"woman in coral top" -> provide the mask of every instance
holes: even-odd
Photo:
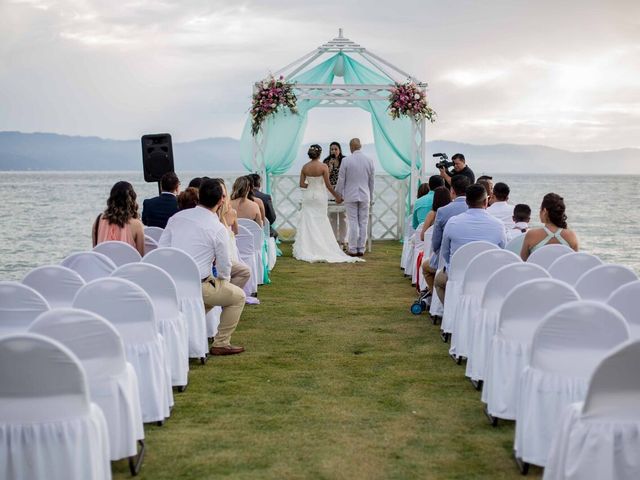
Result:
[[[142,255],[144,255],[144,228],[138,214],[138,205],[136,201],[137,197],[132,185],[125,181],[119,181],[112,187],[105,211],[99,215],[94,223],[92,232],[93,246],[106,241],[121,241],[130,244]]]

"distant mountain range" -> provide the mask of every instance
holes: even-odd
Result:
[[[589,152],[574,152],[538,145],[499,144],[495,145],[479,145],[438,140],[427,143],[427,153],[430,170],[436,170],[430,165],[436,163],[431,154],[444,151],[450,157],[457,152],[464,153],[469,165],[477,174],[506,173],[621,174],[640,174],[640,149],[634,148]],[[42,133],[0,132],[0,170],[140,170],[142,166],[140,140],[113,140],[94,137],[81,137]],[[176,171],[199,171],[204,172],[241,171],[239,140],[228,138],[209,138],[196,141],[173,143]],[[296,172],[304,161],[307,146],[303,146],[291,172]],[[375,156],[374,146],[370,144],[364,147],[365,151]]]

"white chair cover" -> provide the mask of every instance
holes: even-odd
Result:
[[[176,284],[172,278],[161,268],[151,264],[139,262],[120,266],[111,276],[129,280],[141,287],[150,297],[154,307],[155,315],[159,330],[164,339],[166,346],[167,357],[171,386],[185,386],[188,382],[189,360],[188,351],[188,330],[186,322],[179,308]]]
[[[93,251],[104,254],[112,260],[116,266],[139,262],[142,258],[138,251],[130,245],[124,242],[118,241],[108,241],[97,244]]]
[[[522,262],[521,258],[512,252],[496,248],[479,253],[468,264],[463,277],[460,295],[452,327],[450,354],[468,358],[470,349],[472,329],[477,322],[481,315],[480,306],[482,294],[488,278],[494,271],[506,265]]]
[[[542,466],[546,465],[553,434],[559,425],[562,413],[571,403],[584,400],[588,380],[598,363],[615,347],[629,339],[629,332],[626,322],[619,312],[607,305],[600,302],[580,300],[556,308],[545,317],[535,331],[531,345],[529,365],[524,368],[521,376],[517,399],[515,442],[514,448],[518,457],[528,463]]]
[[[640,384],[640,377],[637,372],[637,367],[640,363],[640,341],[625,343],[602,360],[592,375],[584,403],[574,403],[564,412],[560,428],[556,431],[544,475],[544,479],[559,480],[605,479],[632,480],[640,479]]]
[[[248,229],[253,236],[254,246],[254,250],[256,253],[257,261],[259,268],[259,274],[257,277],[258,286],[264,284],[264,266],[263,253],[264,233],[261,227],[257,223],[252,220],[244,218],[238,218],[238,224]]]
[[[222,312],[222,307],[218,306],[214,306],[210,311],[206,313],[207,333],[208,338],[212,338],[216,336],[218,329],[220,321],[220,316]]]
[[[84,286],[78,293],[74,301],[74,308],[85,309],[101,315],[117,329],[124,343],[127,360],[132,364],[138,378],[142,418],[145,423],[162,421],[169,416],[169,410],[172,399],[171,385],[167,381],[166,355],[164,341],[157,328],[152,301],[149,296],[141,287],[127,280],[112,277],[95,280]]]
[[[572,252],[561,256],[554,261],[550,266],[548,270],[551,277],[565,282],[574,286],[582,274],[593,268],[603,264],[603,263],[597,256],[584,252]]]
[[[423,224],[421,223],[415,231],[412,240],[414,248],[412,254],[413,269],[412,276],[412,285],[418,285],[422,276],[422,272],[417,264],[417,260],[420,253],[423,252],[424,244],[423,240],[420,239],[420,235],[422,228]]]
[[[516,401],[520,375],[529,361],[529,347],[534,333],[544,316],[555,308],[566,303],[578,300],[579,296],[572,287],[559,280],[544,278],[524,282],[511,290],[504,300],[499,313],[497,332],[492,338],[485,366],[485,375],[482,393],[482,401],[487,404],[487,411],[494,417],[513,420],[516,414]]]
[[[616,289],[625,284],[638,280],[638,277],[634,271],[628,267],[622,265],[606,264],[593,268],[582,275],[575,284],[576,291],[578,292],[582,299],[586,299],[606,302],[609,297]]]
[[[17,282],[8,281],[0,282],[0,336],[12,333],[26,331],[31,323],[42,313],[50,309],[49,304],[42,295],[32,288]]]
[[[432,302],[429,310],[430,316],[438,316],[443,320],[444,310],[444,305],[440,300],[435,290],[432,295]],[[442,265],[442,254],[439,257],[439,265]],[[431,246],[430,248],[430,256],[432,253]],[[441,327],[441,331],[443,331],[442,326]],[[431,245],[431,242],[428,244]],[[441,321],[444,322],[444,320]]]
[[[148,235],[145,235],[145,239],[144,248],[145,255],[159,247],[158,242]]]
[[[157,242],[158,242],[164,230],[164,229],[159,227],[153,226],[145,226],[144,228],[144,232],[145,236],[149,236],[150,237]]]
[[[519,256],[520,256],[525,235],[526,234],[522,233],[509,240],[506,245],[504,249],[514,253]]]
[[[574,252],[570,247],[560,244],[548,244],[535,251],[528,257],[527,262],[539,265],[546,269],[548,269],[554,261],[565,254]]]
[[[277,260],[277,247],[276,243],[275,238],[271,237],[271,225],[268,219],[265,218],[264,223],[263,229],[263,233],[264,237],[267,241],[268,267],[270,271],[274,268]]]
[[[189,358],[202,358],[206,356],[208,348],[205,310],[202,295],[202,286],[198,268],[193,259],[185,252],[176,248],[168,247],[162,247],[151,252],[143,258],[142,262],[158,266],[169,274],[174,281],[176,285],[180,310],[186,319],[189,337]]]
[[[620,312],[628,323],[631,337],[635,339],[640,339],[640,279],[632,282],[624,284],[614,291],[607,300],[607,304],[611,306]]]
[[[487,357],[493,337],[497,331],[499,314],[504,300],[510,291],[516,286],[530,280],[541,278],[549,278],[549,274],[540,266],[523,262],[504,265],[490,276],[483,291],[480,306],[480,312],[477,321],[473,323],[471,333],[470,348],[466,366],[466,376],[474,380],[484,380]]]
[[[423,262],[429,259],[432,253],[432,245],[431,247],[433,231],[433,225],[425,231],[424,240],[422,243],[423,258]],[[427,289],[426,279],[424,277],[421,265],[418,268],[418,279],[419,283],[420,291],[423,291]],[[437,295],[434,296],[437,297]]]
[[[76,293],[85,283],[81,276],[76,272],[68,268],[57,265],[49,265],[35,268],[28,273],[23,280],[22,283],[32,288],[40,293],[47,301],[51,308],[62,308],[71,306]]]
[[[110,258],[103,254],[98,252],[91,251],[89,252],[79,252],[71,254],[62,261],[61,265],[77,272],[82,277],[85,282],[89,282],[98,278],[108,277],[117,267]]]
[[[104,415],[98,406],[90,402],[85,374],[79,360],[64,346],[52,339],[29,333],[20,333],[0,338],[0,395],[0,479],[34,479],[107,480],[111,478],[108,431]]]
[[[249,268],[251,272],[251,278],[245,285],[243,289],[248,296],[249,296],[257,292],[258,286],[258,278],[261,273],[258,263],[258,256],[254,249],[253,234],[246,228],[240,225],[239,226],[238,234],[235,237],[239,255],[239,257]]]
[[[39,316],[29,328],[30,332],[51,338],[63,344],[78,357],[86,373],[91,400],[101,408],[107,421],[110,445],[110,460],[116,460],[136,455],[137,451],[136,441],[144,438],[144,434],[137,377],[133,368],[126,360],[123,342],[119,334],[111,324],[97,314],[83,310],[66,308],[46,312]]]
[[[450,267],[448,273],[448,279],[445,294],[444,310],[441,328],[445,333],[452,333],[455,317],[461,291],[461,286],[465,271],[469,263],[475,256],[481,252],[499,248],[495,245],[484,241],[471,242],[459,248],[451,258]],[[439,267],[443,268],[443,262],[440,258]]]
[[[406,270],[412,254],[410,239],[413,235],[415,230],[413,229],[412,220],[411,214],[404,219],[404,225],[403,248],[401,258],[400,267],[404,270],[406,275]]]

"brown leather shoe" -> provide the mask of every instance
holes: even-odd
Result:
[[[228,345],[221,347],[211,347],[209,353],[214,356],[223,355],[232,355],[241,353],[245,351],[245,347],[239,346]]]
[[[357,257],[358,255],[357,253],[347,252],[346,253],[347,255],[351,257]]]

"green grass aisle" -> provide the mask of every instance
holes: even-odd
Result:
[[[174,412],[163,427],[146,426],[147,453],[141,475],[141,479],[274,478],[368,479],[447,478],[521,478],[511,457],[513,424],[505,424],[493,429],[484,417],[479,395],[464,377],[464,367],[455,365],[448,357],[446,345],[439,339],[439,328],[431,325],[427,315],[413,316],[408,309],[416,295],[399,268],[400,242],[376,242],[365,263],[353,265],[308,264],[291,259],[291,245],[285,245],[272,276],[272,284],[260,289],[261,306],[246,308],[232,342],[248,348],[242,355],[210,359],[206,365],[192,364],[187,392],[175,395]],[[128,478],[126,461],[115,464],[115,479]],[[537,478],[540,472],[535,468],[528,478]]]

